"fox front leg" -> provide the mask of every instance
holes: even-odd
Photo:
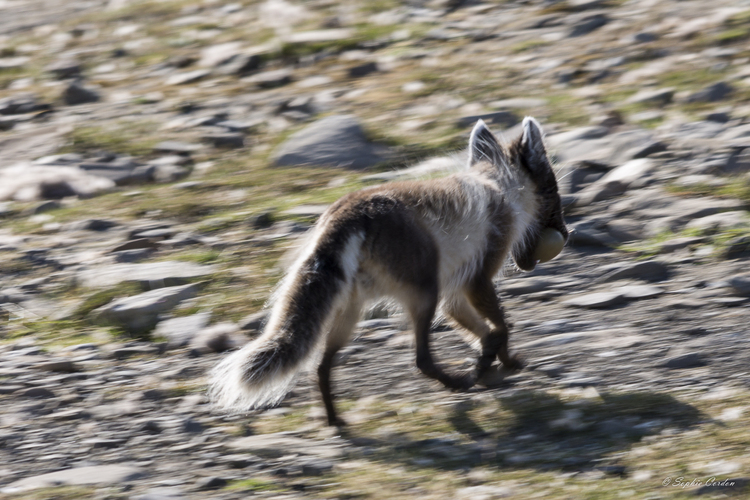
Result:
[[[480,278],[475,280],[468,295],[470,301],[476,310],[484,317],[489,320],[493,327],[481,340],[482,350],[477,366],[478,371],[486,371],[496,356],[506,368],[514,370],[522,368],[523,364],[517,357],[510,356],[508,349],[509,329],[504,312],[493,286],[491,279],[485,278]]]

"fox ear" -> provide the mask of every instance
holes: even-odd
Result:
[[[520,150],[526,166],[533,175],[541,174],[543,169],[547,167],[548,161],[546,149],[544,143],[543,132],[538,122],[533,117],[525,117],[522,124],[523,133],[520,139]]]
[[[488,161],[496,165],[505,161],[506,156],[504,148],[502,147],[495,136],[487,127],[483,120],[479,119],[473,129],[469,141],[469,166],[473,165],[478,162],[483,161]]]

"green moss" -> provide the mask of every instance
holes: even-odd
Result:
[[[282,491],[286,489],[278,484],[278,481],[254,478],[241,480],[231,482],[226,488],[229,490],[237,490],[251,492],[278,491]]]
[[[519,53],[528,51],[532,50],[549,45],[551,43],[546,41],[535,39],[517,43],[511,46],[510,50],[515,53]]]
[[[672,194],[678,195],[701,196],[711,196],[723,198],[732,198],[741,200],[750,206],[750,179],[742,177],[736,178],[729,178],[726,184],[719,186],[715,186],[704,184],[695,184],[687,186],[668,185],[666,189]]]
[[[214,263],[220,258],[221,252],[217,250],[206,250],[202,251],[195,251],[183,253],[170,257],[177,260],[200,263],[198,264],[207,264]]]
[[[711,39],[712,42],[717,43],[721,45],[726,45],[742,41],[750,38],[750,29],[746,28],[733,28],[735,29],[726,30],[712,36]]]
[[[150,122],[121,122],[113,126],[85,126],[76,128],[65,137],[65,144],[60,151],[64,153],[71,152],[89,154],[101,151],[137,156],[149,155],[158,141],[155,137],[157,125]]]

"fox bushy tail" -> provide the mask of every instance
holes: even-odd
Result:
[[[359,263],[359,256],[364,236],[362,231],[352,231],[350,226],[348,231],[344,228],[319,231],[307,249],[297,260],[273,298],[269,319],[261,336],[225,358],[212,370],[209,395],[217,406],[234,411],[240,411],[277,405],[295,383],[297,374],[313,360],[327,330],[332,316],[345,299],[352,286]]]

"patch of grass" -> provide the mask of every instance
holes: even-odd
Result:
[[[130,22],[135,21],[146,24],[152,23],[179,15],[183,8],[196,3],[195,0],[142,0],[140,1],[128,2],[124,7],[114,10],[100,9],[94,14],[79,17],[77,22],[111,23]]]
[[[214,250],[206,250],[202,251],[197,251],[179,254],[171,257],[177,260],[200,263],[198,264],[207,264],[216,262],[220,257],[222,251]]]
[[[402,3],[397,0],[367,0],[359,2],[359,10],[364,13],[369,14],[374,14],[398,8]]]
[[[278,484],[278,481],[269,480],[257,478],[253,478],[249,479],[241,480],[231,482],[226,488],[228,490],[237,490],[251,492],[257,492],[282,491],[286,489]]]
[[[741,200],[750,206],[750,179],[740,177],[729,180],[725,185],[719,186],[713,186],[706,184],[695,184],[687,186],[668,185],[666,188],[667,192],[677,195],[694,196],[711,196],[723,198],[733,198]]]
[[[34,265],[30,260],[19,257],[17,253],[13,252],[0,252],[0,262],[2,262],[2,267],[1,269],[3,274],[21,274],[30,272],[36,269],[38,266]]]
[[[553,94],[546,97],[548,108],[550,112],[548,119],[551,122],[557,122],[566,123],[570,125],[583,125],[589,122],[590,116],[578,99],[566,94]]]
[[[358,48],[364,43],[380,39],[388,35],[394,31],[394,27],[365,24],[362,24],[355,27],[355,32],[353,36],[345,39],[321,42],[309,43],[296,43],[286,42],[282,44],[275,56],[271,56],[271,58],[279,57],[283,59],[296,60],[303,57],[322,52],[338,53]]]
[[[550,44],[551,43],[543,40],[535,39],[533,40],[529,40],[515,44],[510,48],[511,52],[515,53],[519,53],[533,50]]]
[[[711,84],[721,80],[725,75],[723,71],[718,71],[707,68],[694,68],[690,69],[683,69],[668,71],[657,76],[660,87],[673,87],[679,90],[694,90]]]
[[[721,45],[727,45],[745,40],[750,38],[750,29],[746,28],[735,28],[724,31],[722,31],[710,37],[711,42]]]
[[[154,147],[159,141],[154,137],[158,125],[148,122],[134,122],[121,122],[112,127],[94,126],[85,126],[76,128],[67,135],[65,144],[60,151],[64,153],[73,153],[89,154],[102,151],[135,156],[143,156],[152,153]]]
[[[750,10],[746,10],[735,14],[727,18],[724,24],[728,26],[741,26],[750,24]]]
[[[46,488],[3,496],[4,500],[76,500],[97,498],[101,498],[101,490],[98,491],[94,488],[89,487],[67,486],[62,486],[58,487]],[[113,494],[105,496],[109,500],[124,500],[129,496],[126,494]]]

